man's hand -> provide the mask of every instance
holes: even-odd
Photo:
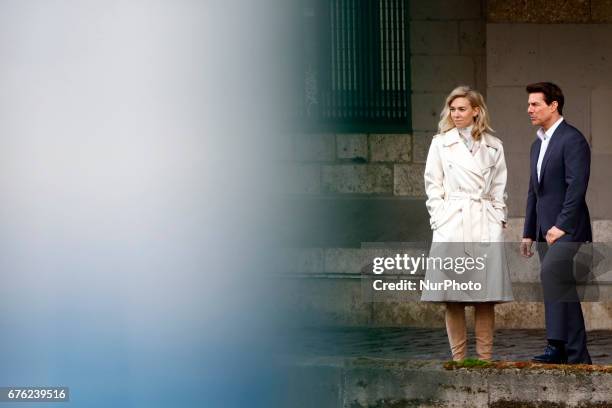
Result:
[[[565,232],[555,226],[552,226],[548,231],[546,235],[546,240],[549,245],[551,245],[560,238],[565,235]]]
[[[524,257],[528,258],[532,256],[534,254],[531,249],[532,247],[533,240],[530,238],[523,238],[520,244],[520,252]]]

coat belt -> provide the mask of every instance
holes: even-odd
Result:
[[[481,209],[480,236],[477,242],[481,242],[488,243],[490,240],[490,234],[488,222],[487,211],[488,207],[493,205],[491,203],[493,199],[489,194],[475,194],[464,192],[450,192],[445,198],[449,200],[459,200],[463,201],[461,210],[462,214],[462,222],[464,242],[465,251],[469,256],[474,256],[474,241],[472,231],[473,226],[472,221],[471,201],[476,201],[481,203]]]

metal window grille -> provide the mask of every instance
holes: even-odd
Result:
[[[411,126],[410,96],[408,0],[311,0],[303,9],[304,25],[304,90],[302,94],[302,115],[308,127],[336,131],[408,131]]]

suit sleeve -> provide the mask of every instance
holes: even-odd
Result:
[[[567,188],[562,209],[554,225],[568,234],[574,234],[578,218],[578,212],[584,203],[589,179],[590,171],[591,154],[589,145],[582,134],[575,132],[567,141],[564,146],[563,153],[563,158],[565,170],[565,180]]]
[[[443,171],[442,159],[441,159],[436,140],[434,139],[431,144],[429,150],[424,173],[424,182],[426,194],[427,195],[426,206],[430,215],[430,222],[432,230],[437,228],[435,221],[438,219],[439,214],[443,209],[444,200]]]
[[[500,212],[503,223],[507,221],[507,207],[505,203],[507,196],[506,190],[507,176],[507,168],[504,154],[503,147],[500,147],[500,151],[495,166],[495,174],[491,184],[490,194],[492,197],[492,204],[496,211]]]
[[[523,238],[530,238],[536,241],[537,237],[537,213],[536,208],[537,200],[537,196],[534,191],[535,181],[533,178],[534,171],[530,167],[530,173],[529,186],[528,190],[526,208],[524,229],[523,234]],[[531,159],[531,155],[533,154],[534,146],[532,145],[530,156],[530,162],[534,162]]]

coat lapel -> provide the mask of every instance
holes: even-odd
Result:
[[[496,152],[499,148],[496,142],[486,134],[482,134],[481,140],[481,144],[478,150],[474,156],[474,158],[480,168],[482,173],[488,168],[494,166],[495,162],[495,155],[490,152],[489,148],[493,148]]]
[[[554,152],[557,146],[559,146],[560,141],[562,132],[565,123],[564,119],[555,130],[552,135],[545,153],[542,163],[540,171],[539,185],[541,180],[543,179],[545,170],[551,156]],[[536,159],[536,167],[537,165],[537,157]]]
[[[449,160],[474,173],[482,177],[482,170],[477,164],[475,159],[466,146],[461,138],[457,129],[453,128],[446,133],[445,136],[444,147],[451,149]]]
[[[537,163],[541,146],[541,141],[538,137],[535,142],[538,146],[533,149],[531,156],[531,167],[532,173],[531,175],[533,180],[535,180],[535,187],[539,189],[539,182],[537,172]]]

